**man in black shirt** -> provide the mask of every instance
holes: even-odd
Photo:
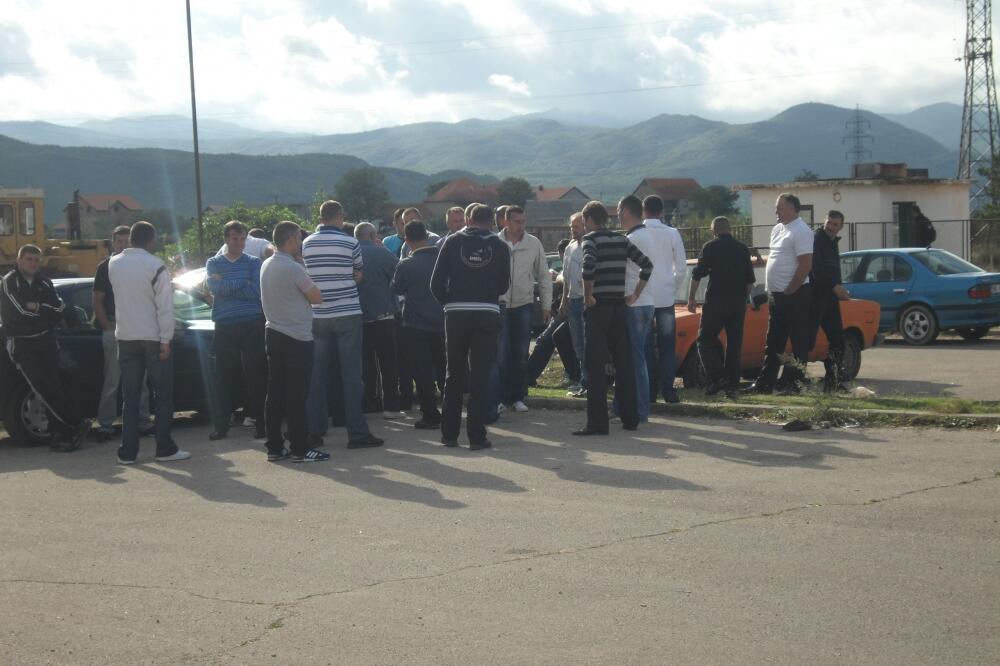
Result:
[[[840,239],[838,235],[844,224],[844,215],[839,211],[830,209],[822,228],[815,231],[814,238],[813,264],[809,281],[813,285],[812,301],[810,309],[809,332],[810,350],[815,346],[818,330],[822,326],[829,343],[828,355],[824,362],[826,372],[823,383],[824,391],[829,392],[844,389],[845,374],[843,364],[845,344],[840,306],[840,301],[849,299],[850,295],[842,285],[838,243]]]
[[[723,389],[732,390],[739,384],[743,333],[747,300],[755,278],[748,248],[732,237],[730,221],[724,216],[714,218],[711,228],[715,238],[703,247],[692,275],[687,307],[690,312],[696,312],[697,306],[695,295],[703,278],[710,277],[702,313],[697,344],[698,353],[707,375],[706,395],[714,395]],[[724,359],[719,334],[725,328],[727,339]]]

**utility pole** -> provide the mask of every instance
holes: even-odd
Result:
[[[850,120],[846,121],[845,126],[849,132],[848,136],[843,138],[841,142],[852,146],[845,154],[845,158],[854,165],[861,163],[866,156],[870,157],[872,152],[865,147],[865,141],[870,141],[874,144],[874,137],[866,131],[871,127],[870,122],[864,119],[860,111],[860,107],[856,105],[856,109],[854,114]]]
[[[187,27],[191,97],[193,139],[196,195],[199,255],[200,260],[204,260],[204,234],[200,163],[197,119],[193,54],[190,0],[186,0]]]
[[[984,204],[991,178],[988,174],[984,176],[979,171],[991,168],[993,157],[1000,146],[998,135],[1000,126],[993,67],[991,25],[991,0],[967,0],[967,26],[964,56],[965,68],[965,87],[958,178],[973,180],[970,192],[970,207],[974,210]]]

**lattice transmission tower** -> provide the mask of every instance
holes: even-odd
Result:
[[[965,70],[965,89],[958,177],[973,180],[970,196],[970,204],[973,209],[979,208],[990,178],[980,174],[980,169],[991,167],[993,156],[1000,147],[1000,114],[998,110],[993,65],[991,0],[967,0],[967,26],[964,56]]]
[[[865,157],[871,157],[872,153],[867,147],[867,142],[874,143],[874,138],[868,131],[871,127],[871,123],[863,118],[860,107],[856,105],[855,113],[845,124],[848,134],[841,142],[849,146],[849,150],[845,152],[845,158],[854,165],[861,163]]]

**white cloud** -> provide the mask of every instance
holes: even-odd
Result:
[[[529,87],[525,82],[515,80],[512,76],[505,74],[491,74],[488,78],[489,84],[500,89],[516,94],[530,97],[531,93]]]

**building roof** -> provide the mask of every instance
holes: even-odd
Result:
[[[535,195],[535,199],[539,201],[551,201],[563,199],[567,195],[575,190],[581,194],[584,198],[591,199],[588,195],[578,188],[574,186],[560,187],[547,187],[539,186],[536,190]]]
[[[112,194],[79,194],[79,203],[88,205],[96,211],[108,211],[116,202],[121,204],[124,208],[134,211],[139,211],[143,210],[143,206],[136,200],[128,195]]]
[[[701,188],[696,180],[691,178],[645,178],[640,182],[635,191],[637,191],[644,185],[655,192],[659,196],[666,201],[674,201],[683,200],[689,198],[692,193]]]
[[[448,182],[424,201],[432,203],[455,202],[467,202],[480,201],[485,202],[496,197],[497,193],[496,187],[480,185],[467,178],[459,178]]]
[[[961,185],[968,186],[972,181],[963,179],[927,178],[883,178],[865,179],[835,178],[804,181],[795,181],[779,183],[760,183],[738,184],[732,186],[733,190],[747,191],[758,190],[772,190],[776,189],[789,190],[812,188],[854,186],[875,186],[898,185],[915,186],[936,185]]]

